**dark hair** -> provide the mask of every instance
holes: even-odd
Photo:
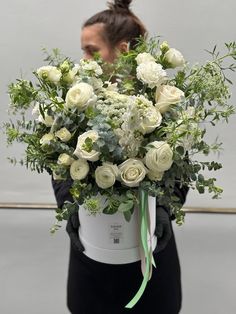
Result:
[[[140,36],[145,37],[147,33],[146,28],[140,20],[129,8],[130,4],[133,0],[114,0],[114,3],[108,3],[109,9],[100,12],[96,14],[90,18],[84,23],[83,27],[90,26],[95,24],[100,23],[104,24],[104,32],[103,36],[110,46],[114,47],[120,42],[124,40],[130,43],[130,49],[134,48],[138,41],[137,40]]]

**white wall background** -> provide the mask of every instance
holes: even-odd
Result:
[[[105,8],[106,1],[82,0],[48,0],[9,0],[0,2],[0,27],[1,31],[0,44],[0,123],[7,120],[7,108],[8,104],[7,85],[22,74],[24,78],[31,79],[31,71],[42,65],[43,55],[41,48],[45,47],[49,49],[57,47],[65,54],[78,61],[81,57],[80,40],[80,29],[83,22],[94,13]],[[145,1],[139,0],[133,0],[133,10],[144,22],[152,35],[162,35],[164,39],[168,41],[171,46],[181,51],[190,62],[205,61],[209,56],[203,49],[212,49],[216,43],[222,51],[225,42],[236,40],[236,24],[235,20],[236,0],[197,0],[162,1],[154,0]],[[6,157],[15,155],[20,156],[23,151],[22,147],[6,148],[5,139],[1,132],[0,147],[0,202],[40,202],[44,203],[55,202],[48,174],[41,175],[30,173],[25,168],[18,166],[14,167],[8,163]],[[218,179],[218,185],[222,186],[224,190],[223,199],[216,201],[212,200],[210,196],[200,195],[196,192],[190,192],[186,206],[219,207],[235,207],[234,196],[236,185],[236,169],[235,165],[236,155],[235,127],[236,123],[236,116],[231,118],[229,124],[220,125],[210,130],[209,137],[213,139],[218,135],[224,143],[224,152],[219,156],[213,156],[216,160],[223,163],[223,170],[214,174]],[[233,96],[231,100],[232,104],[236,102],[236,89],[234,84],[232,90]],[[234,72],[230,77],[236,85],[236,76]]]

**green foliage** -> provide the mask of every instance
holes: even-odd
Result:
[[[62,65],[66,60],[69,64],[71,63],[70,59],[65,56],[61,53],[59,48],[53,48],[51,52],[50,52],[45,48],[42,49],[42,50],[45,55],[44,61],[48,63],[49,65],[56,66],[56,67]]]
[[[107,123],[107,119],[103,115],[99,114],[90,120],[89,120],[87,125],[98,132],[99,135],[99,139],[93,144],[93,148],[98,151],[102,154],[101,160],[104,161],[113,161],[115,162],[123,159],[121,148],[118,143],[118,140],[113,131],[111,126]]]
[[[32,82],[26,80],[22,80],[18,79],[16,83],[10,83],[8,87],[8,91],[10,98],[11,102],[10,109],[11,109],[13,113],[15,113],[20,110],[24,111],[28,109],[31,105],[32,102],[36,100],[38,93],[38,91],[34,89]]]

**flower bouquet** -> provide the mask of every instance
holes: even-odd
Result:
[[[227,52],[222,57],[215,47],[210,53],[212,58],[203,65],[190,66],[179,51],[170,47],[167,42],[161,42],[157,37],[147,41],[141,40],[135,49],[119,55],[114,64],[106,64],[96,54],[93,60],[82,60],[77,64],[70,59],[62,56],[56,48],[46,57],[48,64],[34,71],[35,82],[22,79],[9,85],[10,105],[10,113],[19,117],[4,124],[8,145],[16,141],[26,143],[25,156],[20,162],[31,170],[41,172],[46,171],[53,175],[54,180],[74,180],[70,191],[75,202],[65,202],[64,206],[56,210],[57,223],[50,229],[53,234],[60,226],[59,222],[68,217],[82,206],[90,215],[122,213],[126,221],[130,221],[136,207],[140,210],[140,230],[145,259],[145,267],[143,283],[135,297],[126,307],[132,307],[141,296],[150,277],[151,267],[155,264],[147,244],[148,224],[148,196],[156,197],[159,206],[166,208],[176,219],[177,224],[184,223],[184,213],[181,202],[175,190],[175,186],[195,189],[200,193],[209,192],[213,194],[213,198],[218,198],[222,192],[221,188],[215,185],[216,178],[205,178],[200,170],[219,170],[222,166],[216,161],[198,161],[195,156],[200,153],[207,155],[213,151],[218,151],[222,145],[216,141],[209,144],[206,140],[206,122],[214,126],[220,121],[227,120],[234,110],[228,103],[230,96],[229,87],[230,81],[225,75],[225,70],[236,70],[235,62],[227,67],[223,64],[226,58],[236,60],[236,42],[225,44]],[[34,117],[29,119],[26,114],[31,110]],[[12,157],[11,162],[17,162]]]

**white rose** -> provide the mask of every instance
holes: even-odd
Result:
[[[143,83],[148,84],[149,87],[152,88],[159,86],[166,81],[167,77],[167,74],[165,70],[163,70],[161,65],[156,63],[157,62],[148,62],[144,63],[141,63],[137,68],[137,78],[143,82]]]
[[[143,134],[147,134],[152,132],[161,124],[162,120],[162,116],[160,112],[154,107],[149,107],[145,112],[145,116],[144,116],[140,125],[140,130],[142,133]]]
[[[76,149],[75,148],[74,155],[76,155],[78,157],[91,161],[97,161],[99,158],[100,153],[94,150],[90,147],[87,147],[87,146],[85,142],[88,137],[91,141],[91,145],[92,144],[99,138],[97,131],[93,130],[91,130],[84,133],[78,137]]]
[[[163,141],[155,141],[149,144],[150,145],[155,146],[153,147],[148,148],[148,152],[146,154],[145,158],[145,162],[148,168],[155,173],[160,172],[162,172],[168,170],[171,166],[173,162],[173,153],[168,143],[167,143]]]
[[[184,65],[185,63],[185,61],[183,55],[177,50],[173,48],[171,48],[165,53],[164,57],[171,66],[173,68],[179,67]]]
[[[148,171],[142,162],[142,161],[130,158],[124,162],[118,167],[120,172],[120,181],[125,185],[131,187],[135,187],[139,186],[139,184],[145,177]]]
[[[72,134],[71,136],[71,133],[64,127],[62,128],[55,133],[55,136],[59,138],[62,142],[68,142],[71,138]]]
[[[83,159],[78,159],[73,162],[70,167],[70,174],[72,179],[75,180],[80,180],[84,179],[87,175],[89,171],[89,165],[87,161]]]
[[[163,176],[164,172],[160,172],[156,171],[156,172],[152,170],[150,171],[149,171],[147,175],[150,180],[153,181],[161,181]]]
[[[94,100],[95,95],[94,94],[92,86],[86,83],[80,82],[82,83],[75,84],[72,88],[71,87],[67,93],[66,98],[66,102],[65,106],[68,108],[76,108],[80,111],[84,111],[90,103],[91,100]]]
[[[70,166],[74,160],[74,159],[67,154],[65,153],[63,153],[59,155],[58,160],[58,164],[64,165],[66,166]]]
[[[48,133],[44,135],[43,136],[40,140],[40,143],[43,147],[43,145],[47,145],[50,144],[50,141],[53,141],[55,138],[53,134],[52,133]]]
[[[103,163],[103,165],[96,168],[95,173],[95,179],[98,186],[103,189],[106,189],[114,185],[115,181],[118,176],[119,171],[117,166],[107,162],[108,163]]]
[[[136,60],[138,65],[140,65],[142,63],[150,62],[154,61],[155,63],[155,58],[149,53],[143,52],[145,53],[142,53],[138,54],[136,58],[134,59]]]
[[[53,83],[56,84],[60,81],[62,75],[61,71],[56,68],[57,67],[51,66],[44,66],[42,67],[41,67],[36,71],[38,75],[41,79],[45,79],[48,80]]]
[[[162,85],[161,87],[157,88],[156,94],[155,99],[156,97],[156,108],[162,113],[164,113],[169,110],[169,108],[171,105],[179,103],[184,96],[185,96],[183,91],[173,86],[167,85]]]

